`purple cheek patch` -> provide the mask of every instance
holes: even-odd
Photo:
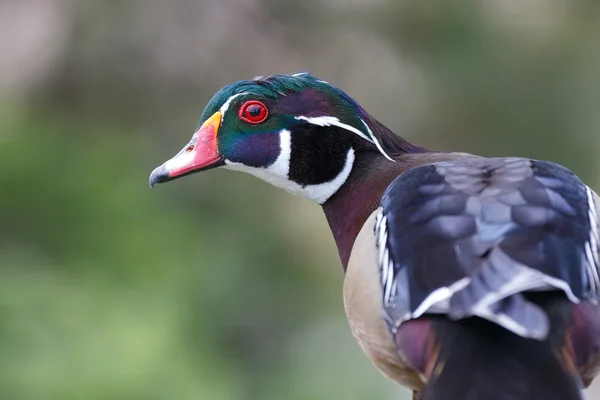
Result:
[[[252,134],[242,135],[236,139],[228,150],[227,158],[231,161],[258,168],[264,168],[269,166],[274,163],[280,153],[279,133],[260,133],[258,134]]]

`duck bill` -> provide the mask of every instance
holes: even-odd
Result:
[[[221,113],[217,112],[204,122],[200,128],[196,131],[191,140],[181,151],[172,158],[157,168],[151,173],[149,181],[151,188],[157,184],[170,181],[193,173],[202,171],[224,165],[224,158],[218,153],[217,142],[218,131],[221,121]]]

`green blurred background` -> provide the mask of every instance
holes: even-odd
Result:
[[[408,394],[380,377],[352,339],[346,325],[341,296],[343,273],[332,238],[320,208],[243,174],[216,170],[149,190],[147,180],[152,169],[177,152],[189,140],[204,105],[216,90],[232,81],[262,75],[308,70],[346,90],[378,119],[409,140],[434,148],[475,152],[485,155],[515,155],[553,160],[571,168],[595,188],[600,190],[600,77],[600,3],[594,0],[427,0],[311,0],[292,2],[274,0],[166,1],[0,0],[0,399],[60,399],[408,399]]]

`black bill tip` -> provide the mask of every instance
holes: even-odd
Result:
[[[150,187],[154,187],[156,184],[168,181],[169,180],[170,180],[168,173],[163,163],[163,165],[160,166],[154,169],[150,175],[149,181]]]

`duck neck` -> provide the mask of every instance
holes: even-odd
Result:
[[[322,206],[336,243],[343,267],[345,272],[355,239],[366,220],[379,205],[383,193],[390,183],[399,175],[409,168],[404,156],[400,156],[395,163],[379,155],[372,155],[356,165],[344,185],[329,199]]]

